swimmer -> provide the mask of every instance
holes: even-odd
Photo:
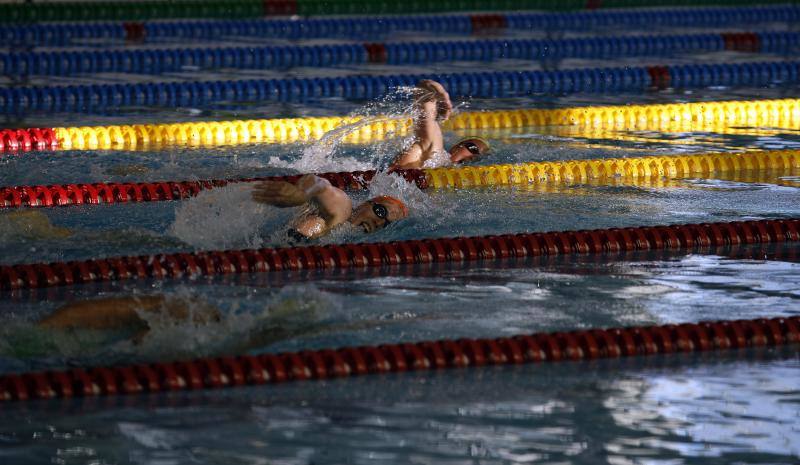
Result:
[[[90,357],[120,350],[127,351],[131,348],[115,344],[129,342],[141,354],[147,354],[149,350],[156,349],[158,358],[164,356],[162,344],[167,343],[168,356],[189,356],[237,353],[268,346],[280,341],[328,334],[332,332],[360,330],[386,324],[384,319],[336,322],[329,319],[327,302],[305,292],[301,295],[277,298],[259,312],[244,315],[224,314],[212,304],[194,296],[184,297],[169,295],[142,295],[95,298],[67,303],[33,325],[5,324],[0,329],[0,357],[11,357],[19,359],[59,356],[74,357]],[[173,341],[169,339],[174,334],[187,334],[198,334],[197,340]],[[182,329],[179,333],[172,331],[172,326]],[[154,339],[147,339],[152,332]]]
[[[421,80],[415,89],[416,101],[416,109],[414,121],[414,134],[415,138],[412,144],[399,154],[390,167],[390,170],[403,169],[416,169],[439,166],[448,159],[452,163],[462,163],[487,154],[490,150],[490,146],[485,140],[478,137],[470,137],[462,140],[451,147],[448,151],[444,150],[443,136],[440,123],[445,121],[450,117],[452,110],[452,104],[448,93],[440,83],[430,80]]]
[[[206,324],[221,321],[220,313],[216,308],[198,299],[168,299],[160,295],[145,296],[106,298],[78,301],[63,306],[38,322],[38,327],[63,330],[85,329],[92,330],[125,330],[132,331],[131,338],[134,342],[138,342],[151,330],[148,323],[140,314],[159,314],[175,321],[185,321],[189,319],[195,324]]]
[[[401,200],[390,196],[380,196],[370,199],[354,208],[350,197],[343,191],[333,186],[325,179],[312,175],[304,175],[296,184],[282,181],[265,181],[257,184],[253,190],[252,197],[254,201],[282,208],[305,206],[304,211],[290,223],[289,239],[296,242],[302,242],[329,234],[337,226],[348,223],[361,228],[368,233],[374,232],[408,216],[408,208]]]

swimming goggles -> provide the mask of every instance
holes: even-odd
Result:
[[[384,220],[384,226],[389,224],[392,222],[388,218],[388,209],[383,205],[379,203],[375,202],[370,202],[371,204],[373,213],[379,218]]]
[[[462,142],[462,146],[468,150],[472,155],[478,155],[482,154],[480,149],[475,143],[467,141],[468,142]]]

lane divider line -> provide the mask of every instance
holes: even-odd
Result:
[[[532,60],[576,58],[591,59],[642,56],[671,56],[678,54],[732,50],[745,52],[780,53],[794,52],[800,44],[800,33],[789,31],[773,32],[740,32],[697,34],[596,37],[560,39],[491,39],[464,41],[441,41],[314,45],[182,48],[153,48],[98,50],[77,50],[66,52],[19,51],[0,53],[0,74],[11,76],[67,76],[79,74],[112,73],[157,74],[182,71],[188,67],[203,69],[282,69],[298,67],[323,67],[375,63],[390,65],[416,65],[452,61],[490,61],[498,59]]]
[[[0,89],[0,113],[20,115],[32,112],[56,113],[61,112],[106,113],[114,109],[131,106],[142,107],[206,106],[220,102],[248,102],[255,101],[306,102],[319,99],[338,98],[353,100],[376,100],[402,86],[413,86],[422,79],[431,79],[442,82],[453,98],[500,98],[535,94],[606,93],[628,93],[669,88],[703,88],[713,86],[788,86],[800,82],[800,61],[773,61],[735,63],[607,68],[588,68],[551,71],[507,71],[428,74],[357,75],[337,77],[234,80],[222,81],[173,81],[126,84],[93,84],[62,86],[18,86]],[[380,56],[384,49],[370,49],[370,55]]]
[[[800,9],[795,5],[765,5],[752,7],[665,8],[621,11],[609,10],[559,13],[506,12],[502,13],[418,15],[329,18],[256,19],[230,19],[179,21],[151,21],[15,24],[0,25],[0,39],[3,43],[33,46],[65,46],[91,39],[145,41],[172,38],[187,40],[215,40],[221,37],[259,37],[280,38],[292,40],[347,37],[352,38],[383,37],[394,32],[413,31],[444,34],[477,35],[500,30],[576,30],[583,31],[606,27],[647,27],[657,23],[660,27],[689,27],[726,28],[746,26],[762,23],[789,23],[800,20]]]
[[[775,150],[739,153],[725,152],[688,155],[593,159],[472,166],[418,170],[397,170],[398,174],[421,189],[464,188],[484,186],[549,184],[557,183],[578,184],[582,183],[627,180],[653,180],[771,171],[789,174],[800,168],[800,150]],[[202,191],[236,183],[264,181],[279,181],[296,182],[301,175],[295,175],[190,181],[168,181],[125,183],[77,183],[73,184],[0,187],[0,208],[45,207],[179,200],[195,196]],[[367,188],[377,171],[364,171],[321,173],[317,175],[330,181],[335,187],[348,190],[359,190]]]
[[[348,143],[366,143],[408,134],[411,124],[410,119],[341,117],[308,117],[310,118],[244,120],[177,123],[22,129],[7,129],[0,132],[0,153],[12,151],[27,151],[43,148],[53,150],[127,150],[165,146],[207,146],[255,143],[287,143],[315,141],[331,130],[350,124],[354,128],[343,140]],[[800,125],[800,99],[778,99],[774,100],[722,101],[687,103],[576,107],[549,109],[520,109],[461,113],[449,119],[443,126],[445,130],[507,129],[525,127],[564,126],[629,130],[693,131],[722,126],[741,126],[798,129]]]
[[[800,219],[784,219],[621,228],[428,239],[372,243],[217,251],[189,252],[117,257],[65,262],[25,264],[0,266],[0,290],[13,290],[109,281],[183,278],[289,270],[362,268],[429,263],[488,261],[549,255],[596,254],[646,250],[692,250],[699,248],[800,241]]]
[[[249,385],[262,385],[293,381],[306,381],[386,373],[552,362],[569,362],[600,359],[733,350],[764,347],[795,346],[800,343],[800,317],[785,317],[626,327],[525,334],[510,337],[424,341],[269,354],[202,358],[186,361],[130,365],[102,366],[54,371],[0,375],[0,402],[23,401],[58,398],[137,395],[146,393],[227,388]]]

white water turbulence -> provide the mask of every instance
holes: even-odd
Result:
[[[413,183],[407,181],[399,175],[379,172],[373,178],[369,185],[369,191],[368,198],[386,195],[394,197],[400,200],[408,206],[410,216],[427,216],[428,214],[438,212],[438,206],[434,204],[433,198],[420,189]]]
[[[148,323],[149,331],[135,347],[136,355],[145,360],[174,359],[203,356],[215,356],[227,353],[242,353],[252,350],[264,349],[275,343],[327,332],[326,327],[340,325],[347,317],[339,300],[332,294],[321,291],[312,285],[289,285],[256,299],[245,298],[232,303],[207,297],[199,298],[191,287],[178,288],[166,296],[170,305],[188,309],[190,313],[186,318],[176,319],[169,311],[155,312],[139,312],[139,316]],[[212,313],[216,318],[207,318]]]
[[[397,119],[413,119],[416,109],[412,98],[413,94],[413,87],[400,87],[378,100],[367,104],[351,113],[349,117],[361,118],[356,122],[341,126],[328,132],[319,140],[305,147],[300,159],[286,160],[276,157],[270,157],[269,166],[292,169],[304,173],[312,173],[385,169],[399,152],[412,140],[412,136],[400,138],[390,133],[385,134],[382,141],[361,148],[357,156],[343,155],[342,143],[349,134],[360,131],[365,127],[379,122]]]
[[[289,219],[295,209],[282,209],[258,203],[251,199],[252,183],[242,183],[203,191],[195,197],[182,201],[176,209],[174,221],[168,230],[169,234],[197,249],[214,249],[257,248],[265,246],[265,231],[281,228]]]

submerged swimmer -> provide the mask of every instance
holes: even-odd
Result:
[[[485,140],[478,137],[470,137],[462,140],[445,152],[442,131],[440,123],[445,121],[450,117],[452,110],[452,104],[448,93],[440,83],[430,80],[421,80],[415,89],[416,101],[416,108],[414,122],[414,140],[412,144],[400,153],[391,165],[390,169],[417,169],[429,166],[432,167],[448,160],[453,163],[465,162],[487,154],[490,150],[490,146]]]
[[[277,342],[341,331],[359,330],[386,323],[382,320],[357,320],[337,321],[332,319],[331,310],[335,310],[335,304],[304,288],[301,294],[280,294],[256,311],[224,313],[214,305],[195,296],[157,295],[143,295],[94,298],[67,303],[33,324],[5,324],[0,331],[0,357],[23,359],[58,356],[73,357],[113,356],[133,351],[143,357],[179,357],[239,353],[256,348],[264,348]],[[174,340],[177,334],[182,340]]]
[[[282,181],[264,181],[254,187],[252,198],[257,202],[282,208],[304,206],[305,210],[291,222],[288,234],[292,241],[302,241],[318,238],[328,234],[337,226],[348,223],[361,228],[368,233],[374,232],[408,216],[408,208],[401,200],[390,196],[380,196],[370,199],[354,208],[350,197],[343,191],[333,186],[325,179],[312,175],[305,175],[295,184]]]
[[[147,314],[159,314],[175,321],[185,321],[190,319],[194,324],[205,324],[222,320],[219,311],[214,307],[198,299],[185,300],[179,299],[169,299],[161,295],[151,296],[121,297],[78,301],[64,305],[48,316],[38,322],[38,326],[46,328],[59,329],[124,330],[132,331],[131,338],[134,342],[139,341],[150,330],[149,323],[140,315]]]
[[[284,299],[269,307],[269,311],[240,320],[245,326],[231,326],[231,316],[226,316],[215,306],[197,297],[183,297],[167,295],[145,295],[96,298],[67,303],[31,326],[14,325],[12,332],[5,328],[0,333],[0,353],[18,358],[46,357],[55,355],[70,356],[91,356],[98,353],[126,349],[116,343],[128,342],[136,347],[144,345],[149,334],[160,328],[163,333],[155,339],[156,344],[173,334],[172,327],[181,327],[184,335],[187,330],[199,335],[196,341],[173,341],[168,349],[177,353],[187,352],[213,353],[229,351],[235,352],[268,345],[278,341],[323,331],[325,327],[319,324],[313,299],[302,300]]]

